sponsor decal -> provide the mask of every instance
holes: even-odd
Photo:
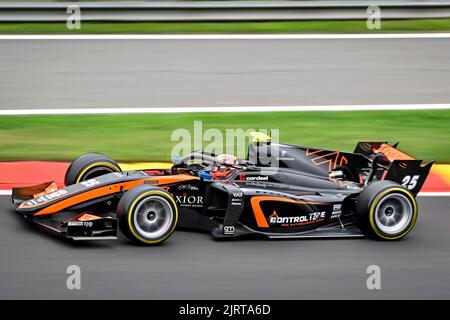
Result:
[[[234,206],[241,206],[243,201],[243,193],[241,192],[235,192],[233,193],[232,194],[231,201],[231,205]]]
[[[69,221],[68,224],[68,226],[80,226],[91,227],[93,226],[93,222],[91,221]]]
[[[285,157],[285,156],[287,152],[286,150],[282,150],[281,152],[281,156],[276,158],[276,160],[289,161],[294,161],[295,159],[296,158],[290,157]]]
[[[269,180],[269,176],[265,175],[252,176],[248,176],[244,174],[240,174],[239,176],[239,180],[252,181],[267,181]]]
[[[79,221],[69,221],[68,224],[68,226],[83,226],[83,223],[85,222]]]
[[[197,191],[200,189],[197,186],[189,184],[185,185],[180,185],[178,186],[178,190],[186,190],[193,191]]]
[[[223,231],[224,235],[234,235],[235,229],[235,227],[233,226],[223,226]]]
[[[332,212],[330,219],[335,219],[340,218],[340,217],[342,213],[341,211],[335,211],[337,212]]]
[[[183,195],[176,195],[175,197],[176,203],[180,205],[182,207],[203,207],[203,196],[191,195],[185,194],[181,194]]]
[[[86,188],[92,187],[96,185],[100,184],[100,182],[94,178],[92,179],[91,179],[84,181],[80,182],[83,186],[88,187]]]
[[[68,191],[64,189],[62,189],[51,193],[39,196],[38,198],[30,200],[25,203],[26,206],[30,206],[35,205],[49,201],[62,196],[68,193]]]
[[[340,217],[342,213],[341,207],[342,209],[342,204],[334,204],[333,207],[333,209],[330,219],[335,219]]]
[[[295,161],[295,158],[291,157],[277,157],[276,160],[281,161],[279,160],[284,161]]]
[[[280,185],[275,183],[267,182],[269,183],[253,182],[245,182],[246,186],[252,186],[260,188],[269,188],[267,187],[273,188],[277,188],[281,189]]]
[[[325,211],[315,212],[298,216],[292,216],[282,217],[277,214],[275,209],[272,214],[269,216],[268,223],[273,226],[280,225],[278,226],[286,227],[301,226],[320,222],[325,219]]]

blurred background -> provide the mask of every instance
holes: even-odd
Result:
[[[69,160],[84,152],[97,150],[123,161],[170,161],[170,133],[179,128],[191,128],[194,121],[202,121],[205,129],[279,129],[284,142],[322,146],[326,148],[351,150],[357,140],[402,141],[402,147],[421,159],[449,163],[449,133],[450,65],[449,60],[450,0],[408,0],[262,1],[0,1],[0,143],[0,160]],[[258,111],[258,107],[270,112],[236,112],[248,108]],[[191,112],[196,108],[207,108],[209,112]],[[366,108],[372,111],[339,111]],[[303,112],[284,112],[290,108]],[[329,108],[338,112],[323,112]]]
[[[374,1],[346,0],[348,1],[148,1],[134,2],[122,1],[110,2],[96,1],[90,2],[66,1],[0,2],[0,33],[161,33],[286,33],[309,32],[369,32],[438,31],[449,30],[450,0],[428,1],[424,0]],[[76,21],[83,23],[82,27]]]
[[[275,113],[280,106],[330,106],[420,104],[425,105],[425,110],[356,112],[338,113],[278,113],[129,115],[115,116],[98,115],[22,117],[0,117],[0,160],[69,160],[83,152],[97,150],[123,161],[170,160],[170,133],[177,128],[191,128],[194,120],[204,120],[206,128],[280,128],[281,141],[351,150],[357,140],[401,140],[403,148],[423,159],[449,163],[449,112],[431,107],[450,102],[450,44],[447,37],[434,37],[450,30],[450,1],[405,1],[277,1],[117,2],[113,3],[79,2],[0,2],[0,33],[13,39],[0,41],[0,108],[4,110],[99,108],[185,108],[208,107],[217,112],[233,107],[258,106],[272,107]],[[79,34],[164,35],[213,35],[210,39],[142,39],[81,41],[71,38],[31,40],[16,38],[13,35],[75,35]],[[340,38],[282,39],[288,34],[364,34],[361,38]],[[215,34],[248,34],[247,39],[218,39]],[[410,38],[370,38],[385,34],[410,33]],[[267,39],[250,38],[260,34],[275,36]],[[416,33],[425,33],[430,36],[416,37]]]

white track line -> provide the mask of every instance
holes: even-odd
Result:
[[[419,192],[418,196],[433,197],[446,197],[450,196],[450,192]]]
[[[191,34],[187,35],[179,35],[173,34],[167,35],[145,34],[113,34],[69,35],[71,34],[63,35],[0,35],[0,40],[310,40],[333,39],[420,39],[443,38],[450,38],[450,33],[382,33],[376,34],[368,33],[362,34],[210,34],[212,35],[203,34],[195,35]]]
[[[420,197],[446,197],[450,196],[450,192],[421,192],[417,195]],[[0,190],[0,196],[7,196],[11,195],[11,190]]]
[[[187,113],[206,112],[210,113],[225,112],[260,112],[293,111],[297,112],[314,111],[359,111],[394,110],[413,110],[450,109],[450,104],[399,104],[395,105],[340,105],[318,106],[233,106],[221,107],[217,106],[213,107],[168,107],[146,108],[138,108],[134,107],[126,108],[79,108],[57,109],[22,109],[0,110],[0,115],[54,115],[77,114],[126,114],[149,113]]]

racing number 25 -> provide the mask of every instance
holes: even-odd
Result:
[[[409,176],[411,175],[406,175],[402,180],[402,185],[408,189],[411,190],[415,188],[417,184],[418,180],[420,176],[421,175],[417,175]]]

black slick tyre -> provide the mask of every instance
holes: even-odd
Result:
[[[89,153],[81,156],[72,161],[65,175],[65,185],[67,186],[91,179],[108,173],[117,172],[121,172],[121,168],[115,161],[108,157],[102,154],[98,153]]]
[[[171,194],[159,187],[146,185],[139,185],[126,192],[119,202],[117,210],[117,214],[119,221],[119,227],[123,234],[129,239],[140,244],[151,245],[156,245],[161,243],[167,239],[174,232],[178,219],[178,211],[177,206]]]
[[[416,199],[407,189],[395,182],[389,181],[377,181],[368,185],[361,193],[358,198],[358,202],[356,208],[356,215],[359,227],[365,235],[371,238],[382,240],[397,240],[402,238],[408,234],[413,228],[416,222],[418,212]]]

